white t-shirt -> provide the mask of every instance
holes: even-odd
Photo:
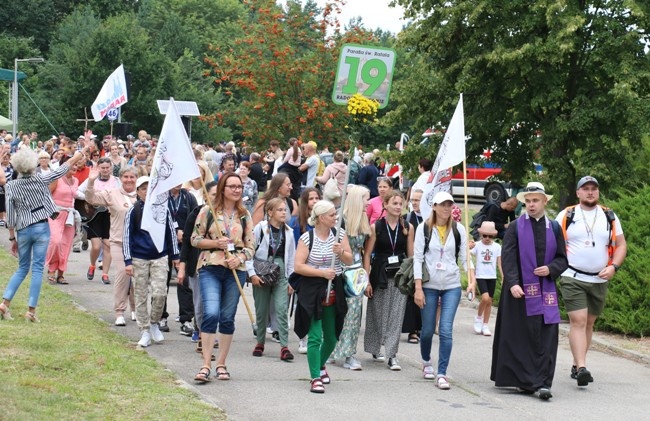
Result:
[[[305,163],[308,167],[307,172],[307,176],[306,187],[315,187],[315,177],[316,177],[320,161],[319,157],[315,154],[309,157],[308,157]]]
[[[475,272],[477,279],[497,279],[497,258],[501,257],[501,245],[495,242],[489,245],[485,244],[480,240],[470,252],[476,259]]]
[[[598,273],[608,265],[608,247],[610,236],[607,223],[607,217],[600,206],[588,211],[584,210],[579,205],[574,208],[573,222],[567,228],[567,257],[570,266],[581,271],[592,273]],[[599,277],[578,273],[570,268],[561,275],[575,278],[581,281],[593,283],[602,283],[607,281]],[[617,236],[624,233],[617,215],[615,221]],[[559,213],[556,219],[561,226],[566,213],[566,209]]]

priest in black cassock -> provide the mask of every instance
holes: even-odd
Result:
[[[509,225],[504,238],[502,250],[502,261],[504,277],[494,336],[491,377],[497,387],[515,387],[525,393],[535,394],[545,401],[552,397],[551,388],[555,369],[558,343],[558,326],[560,318],[555,280],[568,266],[565,243],[559,224],[545,215],[545,206],[552,196],[545,193],[544,186],[537,182],[530,182],[524,190],[517,195],[517,199],[525,204],[526,211],[513,223]]]

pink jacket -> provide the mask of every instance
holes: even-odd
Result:
[[[316,181],[321,184],[325,184],[330,178],[334,177],[337,182],[339,190],[342,193],[344,186],[345,188],[346,177],[347,165],[342,162],[334,162],[325,168],[323,175],[319,177],[316,177]]]

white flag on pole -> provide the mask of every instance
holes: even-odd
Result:
[[[175,104],[171,97],[156,149],[151,171],[146,200],[142,217],[142,229],[148,231],[159,252],[163,250],[167,223],[168,193],[170,189],[189,180],[200,177],[199,171],[190,142]]]
[[[424,187],[423,199],[420,205],[422,215],[425,219],[429,216],[432,209],[432,204],[433,198],[439,191],[451,192],[452,187],[451,183],[452,179],[452,175],[451,168],[466,159],[464,123],[463,98],[461,93],[460,98],[439,150],[431,172],[434,176]]]
[[[121,65],[108,77],[91,107],[91,110],[95,121],[101,121],[105,116],[107,112],[110,108],[118,108],[128,102],[126,83],[123,64]]]

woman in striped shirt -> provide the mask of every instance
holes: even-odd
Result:
[[[9,308],[11,300],[31,269],[32,275],[28,304],[28,311],[24,317],[28,320],[34,322],[39,321],[35,314],[35,310],[40,293],[46,253],[50,237],[50,232],[48,222],[49,217],[56,218],[58,212],[49,190],[49,184],[65,175],[73,165],[83,159],[85,150],[76,152],[72,158],[55,170],[45,175],[34,173],[37,166],[38,155],[30,149],[23,149],[15,154],[12,158],[12,165],[19,174],[19,178],[6,184],[7,224],[10,237],[12,254],[20,259],[18,269],[11,278],[3,295],[3,301],[0,305],[0,318],[11,319]]]
[[[324,393],[324,384],[330,384],[330,379],[325,366],[327,359],[334,349],[341,331],[347,307],[340,275],[343,269],[342,263],[348,265],[353,264],[353,257],[347,236],[341,228],[338,242],[335,229],[337,222],[337,212],[332,202],[321,200],[314,205],[309,222],[315,228],[301,236],[297,248],[294,269],[302,278],[297,289],[298,305],[296,312],[295,332],[301,339],[308,334],[307,356],[310,373],[312,393]],[[327,296],[328,281],[332,281],[330,295]]]

